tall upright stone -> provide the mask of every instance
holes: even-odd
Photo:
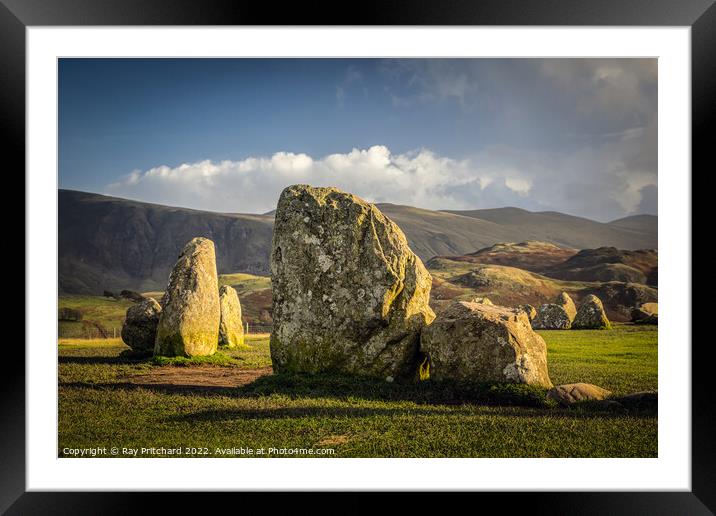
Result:
[[[553,304],[544,304],[539,307],[534,318],[532,319],[531,324],[533,329],[545,329],[549,330],[558,329],[569,329],[571,326],[571,321],[566,311],[563,306],[551,303]]]
[[[286,188],[281,194],[276,211],[271,260],[274,326],[270,343],[273,366],[276,372],[330,372],[388,378],[414,375],[418,367],[420,329],[436,317],[428,304],[432,278],[419,258],[412,252],[402,231],[376,207],[351,194],[337,189],[297,185]]]
[[[561,292],[557,297],[554,303],[562,307],[565,311],[571,323],[573,321],[576,315],[577,311],[576,305],[570,296],[565,292]]]
[[[611,324],[606,314],[601,301],[597,296],[590,294],[583,299],[571,328],[578,329],[611,329]]]
[[[220,317],[219,334],[219,346],[230,348],[242,347],[245,345],[244,340],[244,333],[242,319],[241,304],[237,293],[235,289],[227,285],[222,285],[219,290]]]
[[[198,237],[191,240],[184,248],[171,273],[162,303],[162,310],[158,326],[154,351],[155,355],[172,356],[202,356],[211,355],[217,350],[220,315],[217,274],[214,243],[209,239]]]

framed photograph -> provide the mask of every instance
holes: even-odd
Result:
[[[0,5],[3,115],[9,152],[26,178],[25,350],[9,350],[15,366],[6,378],[2,508],[11,514],[112,512],[142,509],[134,491],[350,491],[455,491],[489,493],[531,510],[585,513],[711,514],[714,509],[713,396],[708,388],[709,346],[692,344],[692,171],[705,166],[712,115],[716,13],[713,2],[511,2],[379,8],[374,20],[361,13],[350,27],[327,11],[319,24],[311,16],[215,3],[155,1],[128,11],[126,2],[4,2]]]

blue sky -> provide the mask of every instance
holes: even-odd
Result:
[[[109,194],[151,202],[228,212],[264,212],[273,208],[281,188],[297,182],[339,186],[371,201],[409,204],[432,209],[462,209],[516,206],[532,210],[555,210],[605,221],[634,213],[656,213],[657,61],[646,59],[585,60],[501,59],[443,60],[311,59],[61,59],[59,66],[59,187]]]

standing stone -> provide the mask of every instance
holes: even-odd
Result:
[[[219,346],[231,348],[240,347],[244,347],[244,336],[241,307],[239,298],[235,289],[227,285],[223,285],[219,290],[220,317],[219,334]]]
[[[572,327],[576,329],[611,329],[611,324],[607,317],[600,299],[594,295],[590,294],[582,302],[573,323]]]
[[[566,292],[562,292],[556,297],[555,303],[563,308],[567,314],[572,323],[577,313],[577,309],[574,302],[570,296]]]
[[[517,307],[517,309],[522,311],[526,313],[530,322],[534,320],[534,319],[537,315],[537,311],[533,305],[529,304],[522,304]]]
[[[455,302],[440,314],[433,323],[423,329],[421,336],[421,352],[428,357],[430,366],[429,375],[430,379],[439,381],[443,380],[521,383],[546,387],[552,386],[548,373],[545,340],[532,330],[526,313],[508,308],[468,302]]]
[[[162,310],[160,304],[153,298],[149,297],[140,302],[129,307],[126,312],[126,316],[121,331],[121,337],[124,343],[135,351],[140,352],[151,352],[154,348],[156,338],[157,328]]]
[[[162,304],[163,309],[158,325],[154,355],[173,356],[200,356],[211,355],[217,350],[220,313],[215,252],[213,241],[198,237],[193,239],[186,245],[172,271]]]
[[[419,332],[436,317],[428,304],[432,278],[419,258],[412,252],[402,231],[376,207],[351,194],[337,189],[295,185],[282,191],[277,207],[272,245],[271,264],[274,326],[270,342],[273,367],[276,372],[335,372],[384,378],[413,376],[418,368]]]
[[[532,321],[532,329],[569,329],[571,326],[571,321],[566,311],[562,306],[555,304],[545,304],[540,306],[535,317]]]

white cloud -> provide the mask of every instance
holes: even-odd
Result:
[[[273,209],[282,189],[291,184],[304,183],[320,186],[335,186],[358,195],[371,202],[388,202],[432,209],[469,209],[508,206],[517,206],[534,210],[557,210],[606,220],[627,214],[639,208],[644,187],[656,183],[656,176],[643,171],[628,169],[628,165],[615,157],[613,143],[607,143],[601,150],[584,149],[566,156],[502,147],[487,148],[468,159],[455,159],[438,155],[427,148],[395,155],[383,145],[315,158],[303,153],[278,152],[270,157],[251,157],[238,161],[215,162],[208,160],[172,167],[160,166],[141,172],[136,170],[106,188],[107,194],[170,205],[225,212],[260,213]]]

